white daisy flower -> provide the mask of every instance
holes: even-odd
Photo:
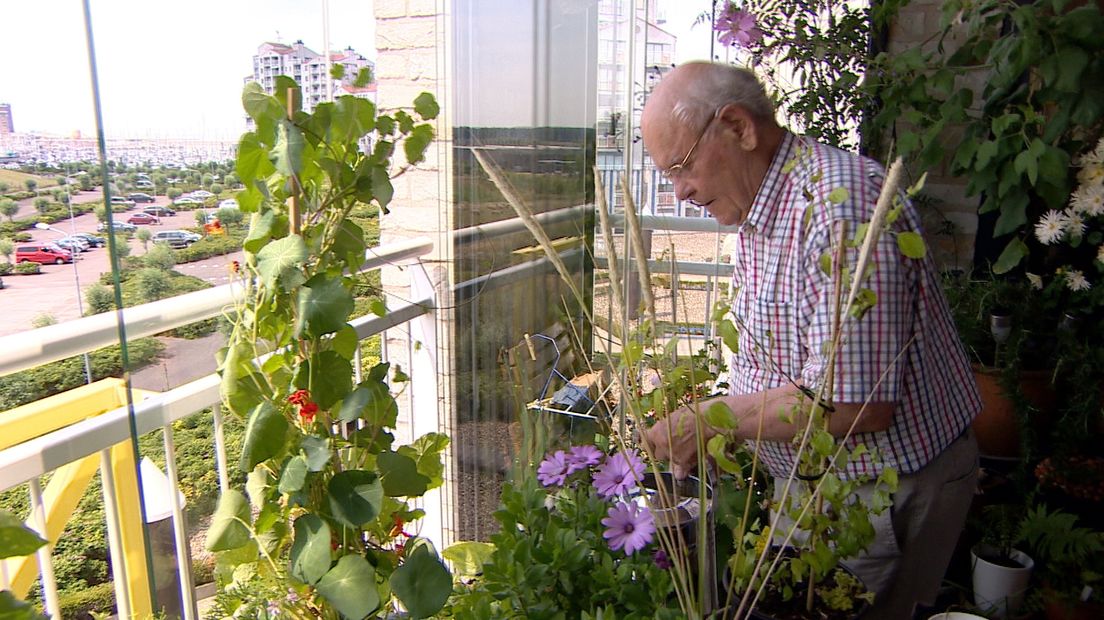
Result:
[[[1041,276],[1031,273],[1026,273],[1027,278],[1030,284],[1033,289],[1039,290],[1043,289],[1043,282]],[[1104,249],[1104,246],[1101,247]]]
[[[1104,164],[1104,138],[1102,138],[1095,147],[1094,150],[1089,153],[1084,154],[1081,159],[1081,165],[1096,164]]]
[[[1077,179],[1080,185],[1088,185],[1101,184],[1104,180],[1104,164],[1099,163],[1095,164],[1087,164],[1078,171]]]
[[[1086,231],[1087,227],[1084,218],[1073,209],[1069,209],[1064,212],[1063,216],[1065,219],[1065,229],[1071,237],[1076,238],[1081,237]]]
[[[1047,245],[1055,243],[1061,239],[1065,233],[1066,221],[1065,217],[1061,212],[1054,210],[1049,210],[1035,226],[1035,233],[1040,242]]]
[[[1082,185],[1072,194],[1070,205],[1073,211],[1091,216],[1098,216],[1104,214],[1104,185]]]
[[[1080,270],[1071,269],[1065,272],[1066,281],[1068,288],[1073,291],[1084,291],[1090,289],[1091,285]]]

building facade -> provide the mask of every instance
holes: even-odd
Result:
[[[290,45],[271,42],[262,43],[253,57],[253,73],[244,79],[245,83],[254,82],[260,84],[268,94],[274,93],[276,76],[283,75],[293,78],[301,87],[304,111],[311,112],[318,104],[329,100],[329,91],[332,84],[334,97],[348,94],[374,100],[375,96],[374,77],[370,85],[358,87],[353,84],[362,68],[374,71],[374,63],[350,47],[329,53],[331,65],[343,65],[345,75],[339,80],[333,79],[328,73],[326,54],[314,52],[299,40]]]
[[[0,103],[0,134],[10,134],[14,133],[14,126],[10,104],[4,103]]]

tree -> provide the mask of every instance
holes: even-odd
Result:
[[[220,184],[215,183],[210,186],[210,191],[217,196],[221,195],[224,189],[224,187]]]
[[[87,314],[96,314],[110,311],[114,309],[114,295],[111,289],[101,283],[96,283],[87,289],[85,293],[85,300],[88,306]]]
[[[147,267],[139,270],[134,276],[137,297],[141,303],[147,303],[159,300],[165,296],[171,289],[169,277],[165,271],[154,267]]]
[[[144,253],[148,253],[148,244],[152,236],[152,232],[148,228],[142,227],[144,228],[139,228],[136,234],[137,239],[142,243]]]
[[[238,177],[234,174],[227,174],[224,178],[224,183],[227,187],[232,189],[237,187],[240,183]]]
[[[10,239],[0,238],[0,255],[3,255],[9,264],[12,262],[12,255],[14,251],[14,244]]]
[[[240,209],[225,207],[217,210],[217,216],[221,224],[229,230],[230,227],[241,223],[245,217]]]
[[[148,267],[153,267],[165,271],[170,271],[175,264],[175,257],[172,249],[167,244],[154,244],[154,247],[145,254],[145,262]]]
[[[115,242],[116,255],[121,259],[130,255],[131,251],[126,234],[121,232],[115,232],[113,235]]]
[[[91,177],[87,174],[80,176],[79,184],[81,191],[91,191],[94,187]]]
[[[57,324],[58,322],[57,318],[53,315],[48,313],[42,313],[37,315],[32,319],[31,324],[33,328],[39,328]]]
[[[101,204],[94,207],[94,212],[98,221],[101,222],[107,222],[107,212],[105,206]]]
[[[5,193],[10,190],[10,185],[6,182],[0,181],[0,194]]]
[[[208,173],[202,175],[200,183],[204,187],[208,187],[208,188],[212,185],[214,180],[212,175]]]
[[[27,190],[32,192],[36,190],[38,184],[36,180],[31,178],[29,178],[24,181]]]
[[[33,203],[36,210],[40,214],[45,215],[49,208],[50,202],[49,200],[43,197],[40,197],[35,199]]]
[[[19,208],[18,204],[14,201],[5,197],[4,199],[0,199],[0,214],[8,218],[10,222],[14,222],[14,217]]]
[[[166,190],[166,195],[170,200],[174,200],[179,197],[183,194],[182,190],[176,187],[171,187]]]
[[[60,175],[55,178],[57,186],[65,186],[68,182],[67,178],[63,175]]]

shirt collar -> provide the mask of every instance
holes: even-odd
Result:
[[[789,182],[789,172],[785,171],[787,162],[791,159],[798,139],[792,132],[785,131],[781,142],[764,177],[744,223],[740,226],[741,230],[748,228],[760,234],[770,235],[770,231],[780,209],[779,204],[785,188]]]

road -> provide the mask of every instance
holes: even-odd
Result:
[[[43,265],[41,274],[30,276],[9,275],[2,278],[6,288],[0,291],[0,311],[5,319],[0,322],[0,336],[21,332],[32,328],[32,320],[39,315],[48,314],[60,322],[76,319],[81,315],[78,309],[78,279],[81,292],[79,299],[83,302],[83,291],[99,280],[100,273],[110,272],[107,248],[96,248],[81,254],[77,261],[75,271],[73,264],[57,265]],[[176,266],[176,271],[198,277],[216,285],[228,283],[230,277],[230,265],[233,260],[241,260],[241,252]],[[182,229],[196,226],[194,211],[181,211],[174,216],[161,218],[161,224],[148,226],[152,231]],[[90,213],[69,220],[56,222],[53,226],[67,234],[74,230],[78,232],[96,232],[97,223],[94,214]],[[29,231],[35,241],[48,242],[61,237],[57,231],[33,229]],[[138,239],[132,238],[129,243],[132,255],[141,255],[145,251]],[[73,198],[78,201],[95,200],[102,196],[97,192],[84,192]],[[139,209],[114,215],[123,221]],[[154,205],[168,205],[167,198],[160,195]]]

